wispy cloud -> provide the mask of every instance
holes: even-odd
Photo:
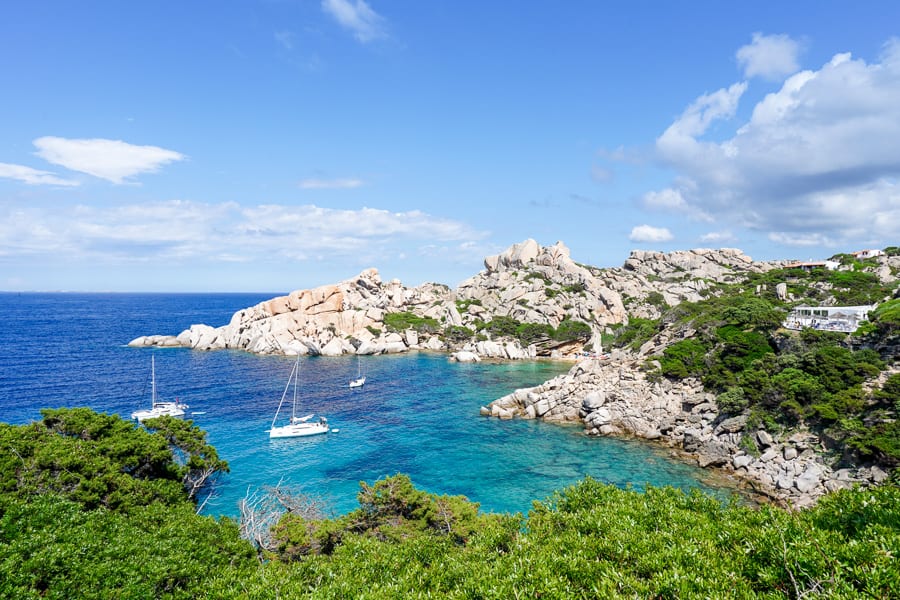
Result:
[[[719,245],[726,243],[732,243],[737,241],[732,232],[725,230],[726,231],[711,232],[701,235],[699,239],[700,243]]]
[[[786,35],[764,35],[758,32],[753,34],[751,43],[740,48],[736,54],[737,61],[743,69],[745,78],[751,78],[759,76],[765,79],[774,80],[795,73],[799,70],[798,57],[800,50],[800,44]]]
[[[64,254],[69,260],[90,259],[100,262],[140,262],[164,259],[196,259],[214,262],[270,260],[274,256],[296,261],[309,260],[323,256],[356,260],[362,255],[375,263],[414,243],[463,245],[486,239],[487,233],[459,221],[434,216],[420,211],[392,212],[380,209],[339,210],[314,206],[262,205],[243,207],[235,203],[209,204],[178,200],[101,208],[83,205],[54,210],[35,208],[11,208],[0,214],[0,257],[8,257]],[[240,248],[239,256],[233,249]]]
[[[84,173],[119,184],[126,183],[127,179],[143,173],[157,172],[163,165],[186,159],[183,154],[170,150],[154,146],[139,146],[117,140],[99,139],[69,139],[49,136],[36,139],[33,143],[38,149],[36,154],[51,164],[59,165],[71,170]]]
[[[17,180],[30,185],[78,186],[80,182],[73,180],[62,178],[53,173],[32,168],[27,166],[5,163],[0,163],[0,178],[5,178]]]
[[[674,237],[669,229],[651,226],[645,224],[633,228],[629,236],[630,241],[641,243],[657,243],[671,241]]]
[[[303,179],[299,184],[300,189],[351,189],[360,187],[364,185],[364,181],[354,178],[324,179],[316,178]]]
[[[324,12],[332,17],[343,27],[351,31],[357,40],[364,43],[387,37],[385,19],[374,11],[364,0],[357,0],[353,2],[346,0],[322,0],[322,8]]]
[[[293,32],[289,31],[278,31],[274,33],[275,39],[281,46],[287,50],[292,50],[294,46],[294,41],[296,36]]]
[[[765,232],[771,241],[787,245],[821,244],[849,246],[862,240],[885,244],[895,240],[900,218],[900,40],[888,41],[878,62],[870,63],[839,53],[818,70],[799,71],[754,106],[750,118],[734,124],[734,135],[721,139],[726,120],[733,120],[746,84],[741,83],[700,97],[656,141],[657,158],[679,174],[668,189],[646,195],[644,200],[659,207],[699,212],[717,220]],[[716,121],[716,140],[707,139],[707,132]]]

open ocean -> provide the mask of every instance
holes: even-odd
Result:
[[[20,425],[40,418],[40,408],[83,406],[128,417],[132,411],[150,406],[150,354],[155,356],[159,398],[187,402],[189,417],[203,429],[232,470],[204,512],[236,517],[237,503],[251,489],[279,484],[290,485],[326,501],[337,514],[355,509],[359,483],[398,473],[408,474],[416,485],[433,493],[463,494],[489,512],[527,512],[533,500],[541,500],[588,475],[619,486],[671,485],[685,489],[697,488],[724,498],[732,492],[711,482],[712,473],[669,458],[662,449],[635,441],[586,437],[578,426],[567,427],[523,420],[503,421],[479,416],[479,407],[518,388],[536,385],[568,369],[570,364],[541,361],[502,363],[456,364],[442,354],[425,352],[361,358],[368,383],[361,389],[348,389],[348,381],[357,375],[356,357],[304,357],[301,361],[302,414],[324,415],[339,433],[302,438],[270,441],[267,433],[295,358],[230,351],[130,348],[125,344],[143,334],[176,334],[196,323],[226,325],[234,312],[279,294],[158,294],[0,293],[0,421]]]

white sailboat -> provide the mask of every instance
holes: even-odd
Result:
[[[362,387],[366,381],[366,376],[362,375],[361,370],[360,359],[358,355],[357,356],[358,369],[357,378],[349,381],[349,387],[351,388]]]
[[[151,408],[136,411],[131,414],[131,418],[141,422],[147,419],[156,418],[166,416],[180,417],[184,415],[188,405],[174,401],[159,401],[157,394],[155,372],[155,357],[151,355]]]
[[[296,415],[298,396],[298,386],[300,362],[299,354],[290,375],[269,432],[270,438],[279,438],[298,437],[329,433],[328,419],[321,417],[317,422],[311,422],[313,414],[297,417]],[[293,382],[293,397],[290,421],[285,425],[279,426],[275,424]]]

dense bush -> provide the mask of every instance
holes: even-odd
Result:
[[[586,323],[572,319],[566,318],[561,322],[552,335],[554,339],[562,341],[578,340],[587,341],[591,335],[591,327]]]
[[[690,376],[697,376],[703,373],[705,369],[705,358],[708,348],[698,340],[692,339],[685,339],[667,347],[660,361],[662,374],[668,377],[683,378]]]
[[[872,349],[850,350],[847,334],[808,329],[795,333],[780,328],[788,309],[771,291],[776,283],[792,277],[796,293],[812,290],[815,283],[826,283],[837,298],[862,303],[884,294],[886,290],[872,273],[857,271],[819,271],[784,270],[752,275],[748,283],[723,287],[721,296],[694,302],[685,302],[664,312],[659,322],[675,332],[691,336],[671,344],[658,357],[661,375],[675,379],[699,375],[708,391],[715,393],[720,411],[731,414],[748,411],[767,421],[789,427],[802,424],[826,435],[840,449],[855,451],[860,459],[877,461],[889,467],[900,461],[900,428],[893,425],[900,415],[900,407],[869,397],[861,386],[886,367],[880,355]],[[883,303],[871,313],[872,323],[854,339],[856,345],[870,344],[891,350],[893,336],[900,333],[900,299]],[[627,327],[618,329],[616,344],[636,349],[659,329],[657,323],[633,318]]]
[[[219,459],[214,448],[206,442],[205,433],[187,421],[165,417],[146,421],[147,430],[113,415],[98,414],[86,408],[42,410],[43,420],[26,426],[12,426],[0,423],[0,492],[24,496],[56,493],[89,509],[100,507],[123,511],[155,502],[171,504],[181,501],[183,494],[192,500],[220,474],[228,470],[227,463]]]
[[[581,321],[565,318],[556,329],[549,324],[533,323],[522,323],[511,317],[505,316],[494,316],[490,322],[477,324],[478,331],[490,333],[493,338],[509,337],[517,339],[524,346],[551,339],[559,341],[566,341],[577,340],[586,341],[590,338],[592,331],[590,325]]]
[[[407,312],[386,313],[383,318],[383,322],[389,331],[402,332],[412,328],[420,333],[437,333],[440,329],[440,325],[435,319],[428,317],[421,317],[411,312]]]
[[[645,343],[651,339],[660,329],[660,320],[645,319],[637,317],[630,317],[627,325],[620,327],[614,328],[614,339],[611,344],[613,347],[626,348],[637,350]]]
[[[462,326],[453,325],[445,328],[442,335],[447,339],[454,342],[463,342],[471,339],[474,335],[474,331],[466,327]]]
[[[499,598],[611,598],[700,597],[793,598],[826,595],[837,597],[893,597],[900,584],[896,558],[900,553],[900,490],[892,484],[869,490],[846,490],[822,499],[816,507],[798,513],[767,506],[757,508],[667,488],[648,488],[644,494],[587,479],[535,505],[529,515],[485,514],[461,496],[441,496],[416,489],[407,477],[398,475],[360,486],[358,509],[333,519],[311,518],[288,512],[272,529],[275,550],[258,561],[252,546],[240,538],[236,523],[199,516],[185,489],[171,502],[133,497],[126,512],[87,504],[54,493],[9,485],[19,472],[3,470],[4,486],[0,491],[0,598],[375,598],[398,597]],[[153,437],[164,437],[102,415],[58,413],[40,426],[3,426],[3,446],[16,452],[34,446],[35,435],[53,445],[52,438],[88,441],[56,449],[77,450],[81,474],[89,481],[110,471],[108,463],[130,464],[136,438],[157,450]],[[53,481],[58,477],[59,457],[25,469],[27,481]],[[896,403],[900,377],[881,388],[884,401]],[[179,470],[172,453],[169,468]],[[119,455],[110,448],[132,448]]]

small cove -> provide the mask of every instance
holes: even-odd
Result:
[[[294,359],[232,351],[202,352],[180,349],[134,349],[124,345],[134,337],[152,333],[176,333],[195,323],[223,324],[234,312],[275,294],[0,294],[0,305],[7,317],[7,342],[0,351],[0,421],[21,424],[39,418],[40,407],[79,406],[125,415],[149,402],[149,354],[155,354],[160,396],[190,403],[194,418],[232,468],[215,498],[205,507],[209,514],[237,515],[237,502],[252,488],[285,484],[325,500],[338,514],[355,508],[358,483],[400,472],[408,474],[418,486],[436,493],[463,494],[488,511],[527,511],[532,503],[587,476],[620,486],[670,485],[686,489],[697,488],[725,499],[731,491],[708,483],[710,473],[669,457],[664,449],[632,440],[586,437],[578,426],[562,426],[524,420],[502,421],[478,416],[479,407],[517,388],[536,385],[567,369],[570,364],[542,361],[465,364],[451,363],[444,354],[423,352],[362,358],[361,367],[368,380],[363,388],[350,389],[347,382],[357,374],[357,358],[306,357],[301,360],[301,390],[304,413],[324,414],[339,433],[309,438],[269,441],[267,431]]]

